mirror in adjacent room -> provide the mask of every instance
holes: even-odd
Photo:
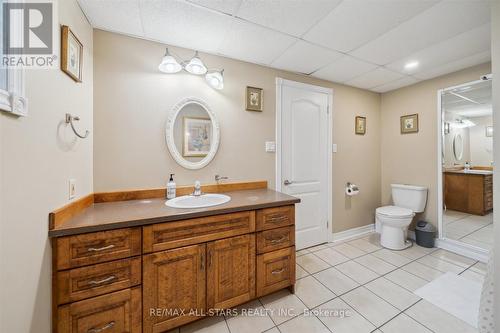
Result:
[[[492,99],[491,80],[481,80],[446,89],[441,91],[442,149],[440,153],[442,157],[442,199],[443,206],[441,224],[441,237],[450,240],[459,242],[469,248],[474,247],[480,251],[491,249],[493,242],[492,221],[493,183]]]
[[[189,169],[198,169],[202,168],[212,161],[216,154],[219,144],[220,133],[219,124],[215,115],[204,101],[194,98],[188,98],[178,103],[172,110],[168,118],[166,129],[166,139],[168,148],[172,156],[178,164]]]

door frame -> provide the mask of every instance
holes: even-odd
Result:
[[[316,92],[328,94],[327,117],[328,122],[327,135],[327,158],[328,162],[327,171],[327,200],[328,204],[327,211],[327,230],[329,231],[327,239],[328,243],[333,241],[333,165],[333,154],[333,96],[334,92],[333,89],[304,83],[285,79],[277,77],[276,82],[276,151],[275,174],[275,187],[276,191],[282,191],[281,175],[282,159],[282,128],[281,124],[282,116],[282,90],[283,86],[287,86],[292,87],[306,89]]]
[[[443,129],[442,100],[442,93],[451,90],[486,81],[482,79],[480,79],[437,90],[437,208],[438,230],[438,237],[436,240],[436,246],[443,249],[471,258],[484,262],[488,262],[489,251],[482,248],[445,237],[443,230],[443,205],[444,201],[443,186],[443,169],[442,165],[443,161],[442,151],[443,145]],[[491,81],[491,73],[483,76],[488,78],[486,79]]]

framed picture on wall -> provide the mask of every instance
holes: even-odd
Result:
[[[249,111],[255,111],[262,112],[263,110],[263,89],[254,87],[247,86],[246,89],[246,110]]]
[[[74,34],[69,27],[63,25],[61,29],[61,70],[71,77],[74,81],[79,82],[83,81],[82,80],[83,48],[82,44],[79,40]]]
[[[486,126],[486,137],[493,137],[493,126]]]
[[[410,114],[412,115],[407,115],[401,116],[400,121],[401,130],[401,134],[417,133],[419,131],[418,114]]]
[[[364,135],[366,132],[366,117],[356,116],[355,119],[355,134],[362,135]]]
[[[211,146],[212,130],[212,121],[208,118],[184,117],[183,120],[183,157],[204,157],[208,155]]]

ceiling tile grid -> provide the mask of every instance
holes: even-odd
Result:
[[[77,0],[93,27],[157,41],[170,45],[192,49],[295,72],[378,92],[388,91],[485,62],[490,61],[490,0],[323,0],[143,0]],[[420,64],[411,70],[405,69],[405,65],[413,60]]]

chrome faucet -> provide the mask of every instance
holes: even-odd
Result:
[[[216,176],[215,174],[215,180],[218,185],[221,180],[226,180],[229,178],[225,176],[221,176],[217,174]]]
[[[199,181],[195,181],[194,186],[194,192],[191,194],[194,196],[201,196],[202,194],[201,187],[201,183]]]

